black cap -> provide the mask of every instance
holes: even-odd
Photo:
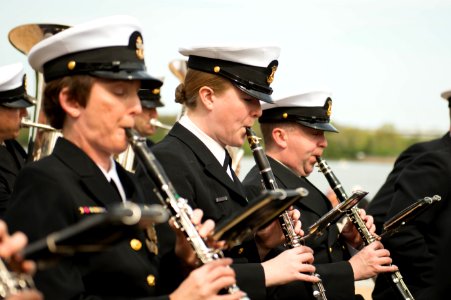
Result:
[[[265,102],[272,103],[271,95],[273,91],[270,85],[274,79],[274,75],[277,69],[278,63],[277,59],[281,50],[277,47],[242,48],[232,47],[201,47],[199,48],[184,48],[179,50],[180,53],[189,57],[188,62],[188,68],[221,76],[229,80],[238,88],[247,94],[255,98]]]
[[[31,106],[35,104],[34,98],[28,95],[26,89],[26,74],[25,76],[22,63],[17,63],[13,64],[0,67],[0,105],[11,108],[25,108]]]
[[[272,105],[268,104],[262,106],[263,113],[259,120],[260,123],[294,122],[298,123],[304,126],[324,131],[337,132],[339,131],[330,123],[330,118],[332,110],[332,100],[329,93],[323,92],[313,92],[292,96],[278,100]]]
[[[142,88],[138,91],[138,95],[141,101],[141,105],[146,108],[153,108],[165,106],[163,102],[161,102],[161,98],[160,89],[163,84],[163,81],[159,80],[156,81],[150,83],[148,82],[142,84],[141,87]]]

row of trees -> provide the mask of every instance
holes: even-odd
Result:
[[[361,129],[338,124],[333,124],[340,129],[340,134],[330,133],[325,133],[328,140],[327,157],[330,159],[361,159],[370,157],[385,158],[392,158],[398,156],[400,152],[410,145],[417,142],[434,138],[440,136],[431,136],[411,135],[407,136],[396,130],[393,125],[384,125],[375,130]],[[169,116],[161,116],[159,120],[169,125],[175,123],[175,117]],[[167,132],[163,130],[159,130],[153,139],[157,141],[161,140]],[[246,155],[251,155],[251,152],[246,142],[244,147]],[[255,123],[254,129],[259,136],[261,136],[259,125]]]
[[[424,140],[435,138],[434,136],[428,136],[412,135],[406,136],[396,130],[394,126],[390,125],[384,125],[379,128],[374,130],[362,129],[336,124],[340,130],[340,134],[330,133],[325,133],[328,141],[327,155],[328,159],[349,159],[380,158],[392,158],[398,156],[399,153],[411,144]],[[159,129],[156,134],[152,139],[157,142],[163,138],[167,134],[167,130]],[[166,124],[174,124],[176,116],[161,116],[160,121]],[[18,138],[22,145],[27,145],[28,133],[25,129]],[[244,148],[246,155],[253,155],[246,142]],[[254,124],[254,129],[257,134],[261,136],[260,128],[258,124]]]

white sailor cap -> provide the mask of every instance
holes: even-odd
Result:
[[[331,94],[326,92],[317,91],[313,92],[295,95],[280,99],[275,101],[274,105],[268,104],[262,104],[262,115],[259,119],[260,124],[261,123],[295,122],[308,127],[324,131],[337,132],[339,131],[330,123],[330,118],[332,110],[332,103]]]
[[[448,101],[449,105],[447,106],[451,108],[451,90],[446,90],[448,91],[444,91],[441,95],[442,98]]]
[[[188,68],[221,76],[229,80],[238,88],[249,95],[265,102],[272,103],[271,95],[273,91],[270,85],[274,79],[274,75],[277,69],[278,63],[277,59],[280,53],[280,47],[235,47],[220,46],[216,47],[200,47],[180,48],[179,51],[182,55],[188,56]]]
[[[7,107],[14,108],[24,108],[29,106],[34,105],[35,101],[32,97],[27,94],[26,87],[26,75],[24,72],[24,68],[22,63],[16,63],[0,67],[0,105]]]
[[[46,82],[66,76],[79,75],[89,75],[108,79],[149,81],[151,83],[156,80],[147,73],[144,58],[144,47],[140,24],[134,17],[120,15],[103,18],[77,25],[57,33],[39,42],[31,49],[28,57],[30,65],[36,70],[43,73]]]

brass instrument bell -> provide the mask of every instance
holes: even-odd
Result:
[[[46,125],[46,118],[42,111],[41,113],[42,97],[44,86],[44,82],[43,75],[36,70],[36,88],[35,92],[36,104],[33,115],[32,121],[24,120],[21,125],[30,128],[29,143],[30,145],[29,150],[33,160],[37,160],[51,153],[56,142],[57,137],[62,135],[60,131],[48,128],[44,128]],[[67,25],[55,24],[24,24],[16,27],[9,31],[8,37],[9,41],[17,50],[26,55],[28,55],[32,47],[44,39],[69,28]]]

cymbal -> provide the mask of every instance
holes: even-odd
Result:
[[[27,55],[33,46],[42,40],[48,37],[66,29],[70,27],[66,25],[56,24],[26,24],[15,27],[11,30],[8,35],[9,42],[19,51],[26,55]]]
[[[308,191],[304,188],[299,188],[295,190],[286,190],[280,189],[263,191],[261,195],[251,200],[243,210],[237,211],[226,219],[218,223],[212,238],[217,241],[222,240],[226,242],[227,247],[231,248],[242,243],[246,239],[254,233],[267,225],[275,219],[284,211],[294,204],[295,202],[308,195]]]

